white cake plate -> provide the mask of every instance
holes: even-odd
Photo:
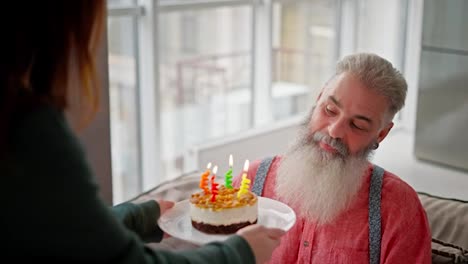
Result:
[[[163,215],[162,215],[158,221],[160,228],[165,232],[171,236],[198,245],[202,245],[211,242],[218,241],[222,241],[228,238],[231,235],[212,235],[201,232],[191,226],[189,200],[184,200],[177,203]],[[288,206],[278,201],[262,197],[258,197],[258,224],[268,227],[273,227],[282,229],[288,231],[294,224],[296,220],[296,216],[293,210]]]

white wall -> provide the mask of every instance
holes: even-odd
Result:
[[[419,160],[413,154],[414,137],[412,132],[404,128],[391,131],[388,137],[381,143],[372,160],[373,162],[397,175],[405,181],[417,191],[425,192],[439,196],[468,200],[468,171],[464,171],[441,165],[425,161]]]

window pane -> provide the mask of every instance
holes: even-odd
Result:
[[[108,17],[108,24],[109,65],[110,97],[111,132],[112,154],[112,163],[113,185],[114,203],[118,203],[134,196],[139,192],[139,151],[138,120],[136,100],[137,96],[137,86],[136,61],[134,21],[134,17]]]
[[[131,7],[136,5],[136,0],[108,0],[107,5],[110,8],[120,8]]]
[[[167,177],[172,177],[190,169],[185,163],[183,156],[190,146],[205,142],[249,128],[250,124],[251,78],[252,10],[246,6],[207,9],[198,9],[194,11],[172,12],[160,14],[159,28],[160,36],[159,66],[160,73],[161,115],[163,174]]]
[[[205,3],[217,3],[224,4],[222,3],[227,1],[225,0],[159,0],[160,2],[160,4],[173,4],[190,3],[194,3],[201,2],[202,4]],[[235,0],[230,0],[233,1],[235,2]]]
[[[364,0],[359,2],[359,13],[357,39],[357,51],[374,52],[387,59],[398,68],[402,70],[402,57],[404,45],[404,41],[406,8],[406,0],[387,1],[369,0]]]
[[[273,6],[272,85],[272,107],[275,120],[289,117],[308,110],[318,92],[332,72],[333,66],[335,35],[335,1],[313,0],[309,1],[301,1],[286,3],[276,2]]]

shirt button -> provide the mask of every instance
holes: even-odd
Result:
[[[309,242],[308,241],[304,241],[303,243],[304,247],[308,247],[309,246]]]

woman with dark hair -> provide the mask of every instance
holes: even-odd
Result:
[[[106,16],[105,0],[50,0],[45,1],[7,1],[1,4],[5,14],[0,17],[0,23],[3,27],[3,37],[0,43],[0,157],[2,212],[1,222],[4,256],[14,256],[18,259],[46,259],[50,262],[140,263],[260,263],[267,260],[285,232],[256,225],[245,228],[222,243],[211,243],[193,251],[175,252],[155,251],[146,246],[145,242],[159,242],[164,234],[157,226],[157,218],[173,204],[166,201],[149,201],[139,204],[126,203],[110,208],[99,197],[97,185],[82,148],[65,116],[72,104],[78,110],[80,125],[86,126],[99,108],[99,83],[95,71],[94,57],[101,40],[102,30]]]

